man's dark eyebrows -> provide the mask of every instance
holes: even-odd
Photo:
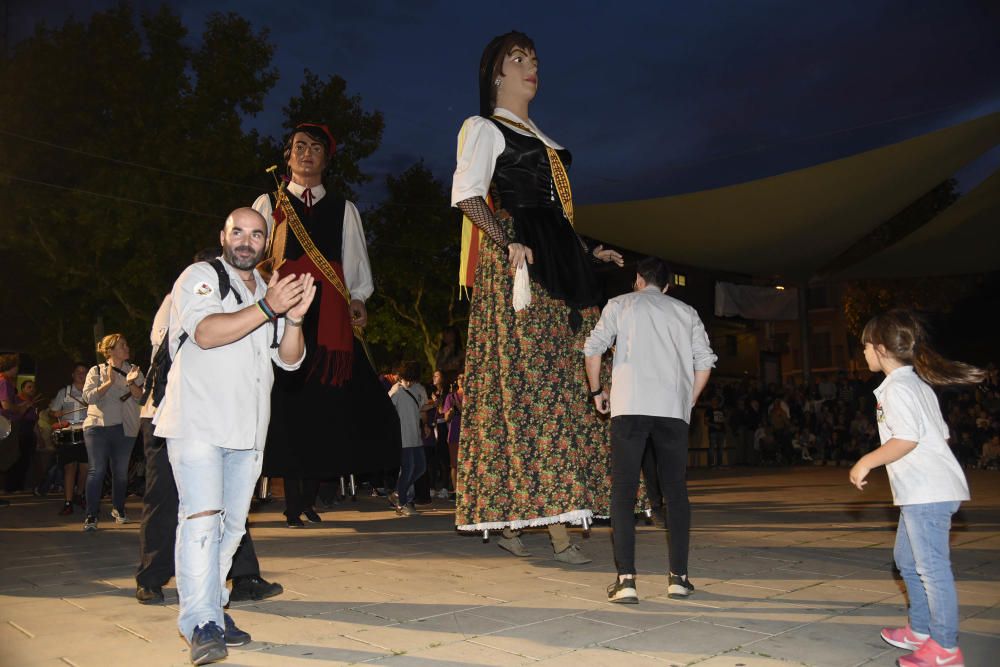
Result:
[[[231,229],[234,231],[239,231],[243,233],[253,233],[255,230],[263,234],[266,234],[266,228],[264,229],[255,228],[251,229],[245,228],[240,225],[233,224]]]

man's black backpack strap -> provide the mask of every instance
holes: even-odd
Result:
[[[144,405],[149,396],[153,396],[153,406],[158,407],[165,394],[168,374],[172,363],[172,359],[169,353],[169,346],[168,335],[164,337],[153,358],[145,381],[143,394],[141,400]],[[232,290],[229,275],[220,258],[215,258],[207,262],[217,272],[220,299],[224,300],[231,292],[238,304],[242,305],[243,301],[238,292]],[[183,332],[178,339],[177,349],[179,350],[189,337],[187,332]]]
[[[220,295],[220,299],[224,300],[230,292],[232,292],[238,304],[243,306],[243,301],[238,292],[232,291],[229,275],[220,258],[215,258],[207,262],[217,271]]]

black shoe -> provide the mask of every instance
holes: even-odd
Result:
[[[190,645],[190,658],[193,665],[203,665],[222,660],[228,656],[223,630],[215,623],[210,621],[195,628],[192,634]]]
[[[312,523],[321,523],[322,521],[320,516],[313,508],[305,509],[303,513],[307,520]]]
[[[252,641],[251,635],[237,627],[229,614],[224,614],[225,629],[224,634],[225,645],[228,647],[236,647],[246,645]]]
[[[148,605],[149,604],[161,604],[165,601],[163,592],[161,586],[148,587],[137,584],[136,594],[136,598],[140,604]]]
[[[286,527],[291,528],[303,528],[305,525],[299,516],[292,517],[288,516],[286,519]]]
[[[65,501],[63,507],[58,514],[62,516],[67,516],[73,514],[73,503],[70,501]]]
[[[93,532],[97,530],[98,523],[98,519],[96,515],[87,515],[84,522],[83,527],[84,532]]]
[[[638,599],[635,581],[635,577],[626,577],[623,581],[617,577],[614,583],[607,588],[609,602],[627,604],[638,604]]]
[[[230,601],[236,601],[259,600],[276,596],[283,592],[283,586],[279,583],[268,582],[259,576],[253,575],[235,578],[233,581],[233,587],[230,596]]]
[[[687,575],[678,575],[670,573],[668,579],[668,597],[674,599],[681,599],[686,598],[694,592],[695,588],[692,583],[688,580]]]

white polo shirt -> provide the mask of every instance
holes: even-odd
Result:
[[[233,268],[221,260],[229,275],[232,291],[240,294],[242,305],[230,294],[220,299],[218,274],[210,264],[201,262],[189,266],[178,278],[172,290],[168,338],[172,360],[165,395],[154,416],[155,434],[164,438],[199,441],[230,449],[264,449],[270,414],[270,395],[273,382],[272,361],[284,370],[298,369],[305,355],[293,364],[282,362],[277,348],[271,348],[275,326],[267,322],[233,343],[209,349],[199,348],[194,335],[197,325],[210,314],[235,312],[252,305],[266,294],[266,284],[255,269],[256,289],[252,295]],[[277,319],[278,342],[284,334],[284,318]],[[186,331],[188,338],[181,346],[178,339]]]
[[[918,376],[912,366],[903,366],[891,372],[873,392],[876,398],[876,415],[880,439],[882,445],[894,438],[918,443],[916,447],[900,459],[886,465],[895,505],[903,505],[970,500],[970,495],[964,473],[948,445],[949,429],[942,416],[937,398],[931,387]]]
[[[640,291],[624,294],[609,300],[597,324],[585,342],[583,351],[586,356],[603,354],[611,345],[615,345],[610,398],[610,416],[637,415],[676,418],[689,423],[693,396],[694,372],[713,368],[717,358],[711,348],[707,334],[699,315],[693,307],[663,293],[654,285]]]

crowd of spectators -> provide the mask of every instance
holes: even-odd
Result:
[[[708,463],[711,467],[724,464],[775,465],[807,464],[814,465],[851,465],[861,456],[879,445],[873,390],[883,377],[841,373],[817,376],[809,386],[794,381],[784,385],[770,384],[762,388],[749,380],[713,383],[705,393],[701,412],[709,449]],[[958,387],[942,389],[940,395],[942,410],[951,430],[950,443],[959,462],[967,468],[1000,468],[1000,389],[997,368],[991,364],[987,381],[976,387]],[[722,458],[723,441],[727,457]]]
[[[761,386],[751,379],[712,382],[695,412],[694,425],[703,429],[707,465],[811,465],[848,466],[879,445],[873,390],[883,377],[841,372],[816,376],[808,387],[800,382]],[[61,390],[48,409],[34,407],[40,403],[30,379],[15,388],[13,358],[3,380],[5,413],[21,423],[17,461],[3,477],[7,493],[32,488],[38,496],[55,489],[64,491],[63,514],[73,514],[73,504],[82,504],[83,479],[87,474],[86,453],[74,458],[62,455],[50,429],[81,421],[86,413],[76,408],[70,395],[87,367],[78,363],[73,370],[74,383]],[[463,400],[461,368],[464,354],[457,331],[444,336],[435,372],[424,382],[417,426],[425,466],[411,488],[416,505],[454,498],[458,445]],[[969,469],[1000,469],[1000,379],[996,365],[988,365],[989,378],[979,386],[943,388],[939,392],[942,410],[951,430],[950,444],[960,464]],[[398,471],[384,471],[384,476],[372,478],[371,487],[388,495]],[[382,375],[387,392],[400,381],[399,374]],[[76,451],[85,449],[74,441]]]

